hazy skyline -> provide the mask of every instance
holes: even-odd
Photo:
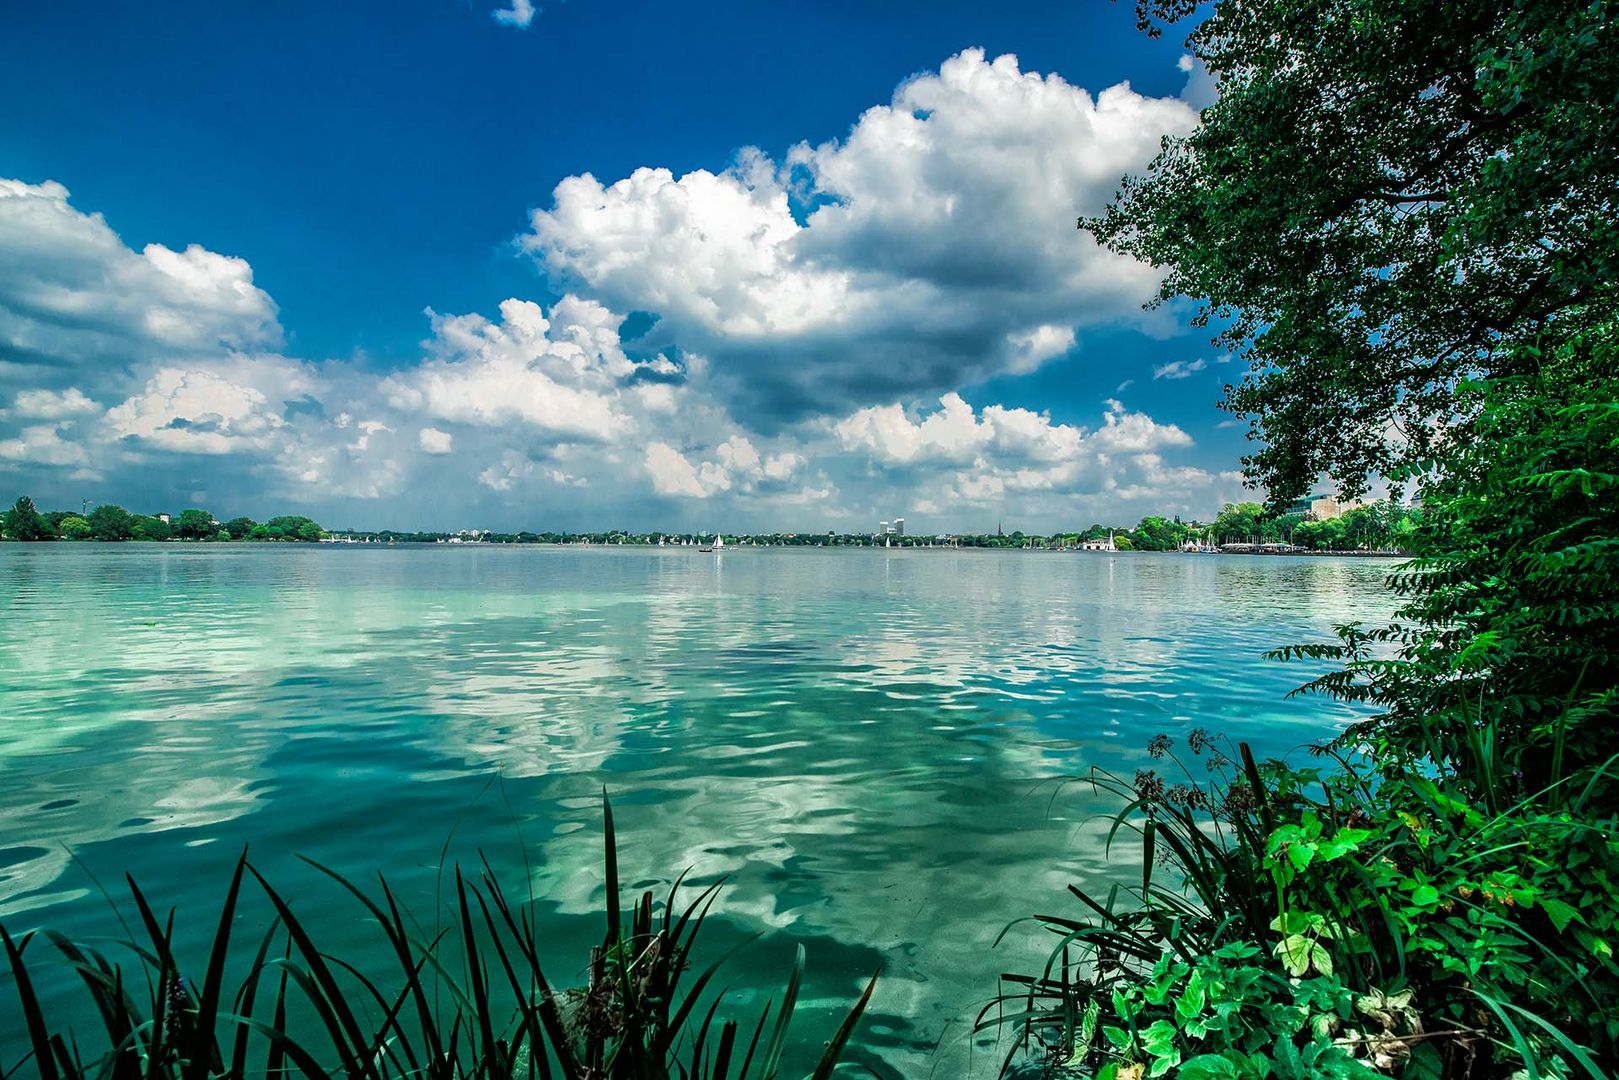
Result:
[[[1128,6],[990,13],[961,7],[767,12],[725,6],[698,13],[583,0],[547,6],[443,2],[334,11],[95,10],[72,3],[27,12],[0,51],[0,83],[17,106],[0,119],[0,488],[58,507],[111,500],[140,510],[204,505],[223,516],[307,513],[336,528],[861,528],[900,515],[919,533],[993,527],[1047,530],[1163,512],[1208,516],[1239,495],[1240,432],[1213,405],[1236,372],[1188,322],[1190,309],[1139,310],[1157,283],[1151,269],[1100,251],[1073,221],[1105,203],[1123,173],[1144,168],[1164,134],[1188,131],[1211,88],[1172,43],[1137,35]]]

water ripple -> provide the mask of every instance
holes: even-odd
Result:
[[[887,970],[866,1047],[904,1075],[938,1063],[941,1075],[966,1075],[958,1039],[934,1050],[1032,944],[989,948],[1004,923],[1061,898],[1066,884],[1106,878],[1095,795],[1050,783],[1096,764],[1133,770],[1149,735],[1209,726],[1279,753],[1350,718],[1319,703],[1282,700],[1309,673],[1260,660],[1276,644],[1325,637],[1332,624],[1387,614],[1378,583],[1387,566],[1361,561],[962,552],[737,551],[718,558],[671,550],[9,546],[0,549],[0,600],[9,634],[0,643],[0,916],[99,934],[107,918],[70,858],[113,880],[129,868],[164,902],[178,901],[249,841],[260,864],[297,876],[294,852],[358,875],[380,868],[429,903],[443,846],[464,859],[480,849],[514,876],[528,863],[565,944],[587,948],[601,896],[597,794],[614,791],[625,870],[652,886],[690,866],[697,882],[729,877],[718,912],[736,934],[762,930],[771,949],[809,940],[813,967],[805,998],[824,1010],[848,995],[876,949]],[[312,888],[300,902],[335,935],[363,933],[341,899]]]

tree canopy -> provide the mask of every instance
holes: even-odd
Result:
[[[12,539],[20,541],[36,541],[53,539],[54,535],[30,498],[23,496],[18,498],[12,509],[4,513],[2,523],[5,534]]]
[[[1192,134],[1168,139],[1147,175],[1129,179],[1101,217],[1083,222],[1103,244],[1167,270],[1159,300],[1186,295],[1201,302],[1200,321],[1216,330],[1216,341],[1252,362],[1241,384],[1228,387],[1224,407],[1247,418],[1257,446],[1247,461],[1251,478],[1282,506],[1326,472],[1351,496],[1368,480],[1426,457],[1476,414],[1477,401],[1457,393],[1465,378],[1532,373],[1541,356],[1606,318],[1619,302],[1619,63],[1619,12],[1601,0],[1456,0],[1248,0],[1219,4],[1189,35],[1187,46],[1219,82],[1219,94]],[[1201,9],[1190,0],[1139,0],[1138,16],[1153,31]]]

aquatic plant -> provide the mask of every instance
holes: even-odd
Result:
[[[583,987],[558,987],[541,969],[540,930],[529,905],[513,904],[486,863],[473,881],[454,871],[453,924],[429,936],[415,925],[383,878],[374,897],[332,870],[316,867],[353,895],[378,926],[398,975],[385,987],[352,962],[326,952],[284,896],[242,855],[230,880],[199,983],[187,977],[174,951],[174,911],[161,918],[132,877],[127,881],[143,933],[122,943],[139,961],[130,971],[101,952],[51,932],[0,935],[30,1044],[24,1059],[0,1068],[6,1080],[31,1063],[41,1080],[188,1080],[255,1075],[382,1080],[408,1076],[455,1080],[779,1080],[806,956],[801,945],[779,1001],[768,1003],[748,1030],[720,1016],[714,981],[729,954],[694,973],[694,944],[721,886],[715,882],[682,904],[678,879],[659,908],[649,890],[624,910],[620,897],[613,815],[604,798],[607,903],[603,941],[591,951]],[[57,1026],[36,990],[34,964],[45,945],[77,975],[101,1019],[99,1040]],[[233,934],[240,899],[251,878],[276,913],[267,931],[253,944],[243,981],[227,990],[226,971],[241,962]],[[831,1077],[876,986],[875,974],[827,1045],[813,1073],[814,1080]]]

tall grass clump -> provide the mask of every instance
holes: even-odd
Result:
[[[376,927],[395,974],[383,980],[319,946],[319,929],[301,921],[288,899],[243,857],[236,863],[198,981],[176,959],[174,911],[160,916],[133,879],[127,880],[141,929],[121,944],[133,960],[118,959],[49,931],[0,935],[29,1044],[21,1060],[0,1063],[3,1080],[31,1068],[41,1080],[203,1080],[218,1077],[481,1080],[775,1080],[781,1077],[806,955],[801,945],[780,996],[747,1025],[721,1015],[717,977],[728,955],[697,970],[693,950],[721,883],[684,897],[678,879],[660,905],[648,890],[627,905],[621,903],[612,813],[604,801],[607,902],[604,937],[583,966],[583,985],[558,985],[541,967],[542,936],[531,903],[513,902],[486,863],[471,877],[455,871],[451,925],[431,932],[419,928],[382,877],[373,894],[326,868],[316,867],[350,893]],[[36,986],[37,969],[46,962],[64,964],[81,983],[100,1021],[96,1034],[68,1030],[52,1016]],[[819,1080],[833,1075],[876,985],[875,975],[826,1046],[812,1075]],[[267,931],[244,946],[235,935],[239,904],[247,887],[256,885],[274,913]],[[227,986],[227,971],[245,964],[245,976]]]

